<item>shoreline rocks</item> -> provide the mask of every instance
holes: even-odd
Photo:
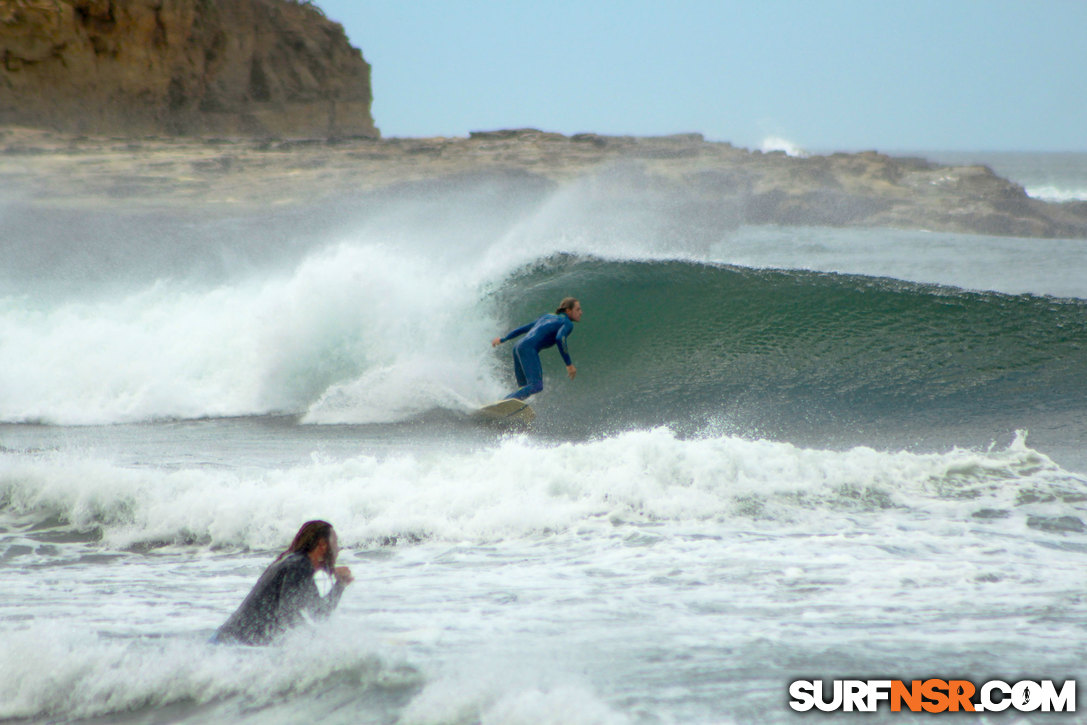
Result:
[[[1053,204],[1030,198],[1020,186],[1002,178],[983,166],[942,166],[917,158],[894,157],[871,151],[799,158],[738,148],[727,143],[707,142],[698,134],[661,137],[614,137],[592,134],[569,136],[529,129],[476,132],[465,138],[230,138],[94,137],[0,126],[0,199],[25,205],[68,208],[108,206],[119,213],[198,206],[208,213],[231,213],[350,200],[362,203],[378,194],[404,193],[488,179],[505,185],[530,184],[555,189],[575,183],[582,184],[578,191],[610,204],[660,208],[685,224],[701,226],[709,236],[742,224],[882,227],[1044,238],[1087,238],[1087,203]]]

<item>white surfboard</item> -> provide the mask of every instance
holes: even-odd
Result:
[[[482,407],[475,412],[474,417],[485,421],[503,423],[516,423],[527,424],[535,418],[535,412],[528,404],[521,400],[515,399],[507,399]]]

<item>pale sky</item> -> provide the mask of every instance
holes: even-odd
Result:
[[[328,17],[343,24],[349,39],[372,65],[373,116],[384,137],[466,136],[469,131],[529,127],[568,134],[651,135],[701,131],[708,139],[756,149],[775,136],[809,151],[858,150],[1087,151],[1087,0],[693,0],[605,2],[596,0],[316,0]]]

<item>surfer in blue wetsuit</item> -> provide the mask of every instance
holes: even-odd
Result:
[[[303,622],[306,615],[315,618],[326,618],[335,609],[345,587],[353,581],[349,567],[335,565],[338,549],[337,536],[330,523],[322,521],[309,521],[301,527],[291,544],[263,574],[239,608],[219,629],[212,642],[254,645],[271,644],[288,630]],[[319,570],[324,570],[334,577],[335,582],[326,597],[320,597],[313,575]]]
[[[571,297],[564,298],[555,313],[543,315],[534,321],[513,330],[505,335],[492,341],[492,346],[496,346],[511,339],[525,335],[513,348],[514,369],[519,389],[506,397],[523,400],[543,389],[542,367],[539,356],[541,350],[556,346],[566,366],[568,375],[573,380],[576,375],[576,370],[566,348],[566,340],[573,329],[573,324],[582,318],[582,309],[578,299]]]

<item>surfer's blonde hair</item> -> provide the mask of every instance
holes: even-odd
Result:
[[[561,302],[555,313],[557,315],[572,309],[578,303],[578,299],[573,297],[564,297]]]

